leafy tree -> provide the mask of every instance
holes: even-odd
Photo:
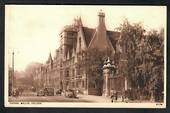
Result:
[[[164,30],[162,29],[161,28],[160,32],[159,32],[155,30],[151,30],[153,31],[148,32],[147,36],[148,44],[151,49],[150,48],[150,52],[148,52],[148,53],[150,60],[150,65],[151,65],[149,69],[151,73],[151,77],[152,76],[150,80],[149,79],[149,84],[151,89],[154,93],[155,99],[157,101],[163,100],[162,96],[164,81],[163,82],[164,78],[163,74],[164,70],[164,48],[163,50],[164,46],[164,40],[163,42],[164,36]]]
[[[123,60],[127,61],[127,64],[120,68],[124,68],[124,71],[120,71],[119,75],[120,74],[121,74],[127,77],[130,82],[131,80],[131,87],[133,88],[137,88],[137,82],[136,82],[138,78],[137,77],[136,71],[135,71],[137,66],[141,64],[142,60],[141,55],[139,54],[141,54],[139,50],[140,50],[140,44],[144,35],[145,31],[141,23],[130,24],[128,20],[126,18],[123,23],[124,24],[121,24],[119,28],[121,36],[120,39],[119,45],[121,48],[117,51],[121,51],[120,56],[120,61],[119,66],[124,64],[120,64],[125,62],[121,62]]]
[[[126,76],[131,84],[131,88],[134,89],[138,89],[140,93],[138,94],[142,95],[146,95],[145,91],[146,92],[148,92],[149,88],[153,90],[157,96],[158,98],[163,89],[163,66],[164,60],[163,62],[164,57],[163,55],[164,51],[163,50],[164,46],[163,42],[164,38],[164,29],[162,28],[159,33],[157,30],[152,30],[148,32],[146,32],[141,23],[137,23],[131,24],[126,18],[123,23],[124,24],[121,24],[119,28],[121,36],[117,44],[117,53],[115,57],[117,57],[119,61],[118,66],[119,72],[118,74]],[[162,80],[160,82],[156,81],[158,80]],[[125,61],[127,62],[122,62]]]

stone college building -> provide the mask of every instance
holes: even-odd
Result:
[[[80,17],[74,19],[73,24],[65,26],[59,35],[60,39],[60,45],[57,49],[54,57],[50,53],[48,58],[45,64],[43,64],[37,68],[34,77],[35,86],[37,89],[47,87],[51,87],[56,90],[61,89],[64,91],[68,89],[73,89],[78,91],[79,93],[91,95],[104,95],[109,96],[113,90],[125,90],[128,84],[126,80],[123,76],[119,76],[115,78],[113,77],[119,72],[112,70],[108,70],[112,68],[116,69],[114,64],[118,61],[114,61],[114,55],[116,54],[118,46],[117,44],[120,37],[120,33],[116,31],[110,31],[106,29],[105,22],[105,13],[99,10],[98,15],[98,26],[94,29],[83,26],[83,23]],[[88,72],[86,68],[79,65],[83,63],[81,59],[87,59],[85,51],[90,50],[97,50],[104,53],[103,54],[104,57],[105,55],[105,59],[101,61],[102,63],[99,70],[101,75],[94,76]],[[102,79],[98,79],[98,83],[95,82],[97,76]],[[109,51],[109,55],[105,54],[107,51]],[[92,69],[93,65],[87,67]],[[122,60],[124,66],[126,63]],[[117,87],[113,86],[115,85],[117,84]]]

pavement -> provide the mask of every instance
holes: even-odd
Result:
[[[89,95],[78,95],[79,99],[85,100],[96,103],[110,103],[111,101],[112,100],[108,97],[101,96]]]

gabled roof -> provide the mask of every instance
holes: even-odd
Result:
[[[52,55],[51,57],[51,53],[50,51],[48,59],[46,63],[50,63],[53,62]]]
[[[112,31],[107,31],[106,34],[107,32],[107,37],[108,37],[114,49],[116,49],[116,43],[120,36],[120,32]],[[83,33],[84,31],[85,40],[88,47],[90,43],[95,32],[95,29],[93,28],[83,27]]]
[[[103,28],[100,28],[96,29],[96,30],[93,36],[89,45],[89,48],[97,48],[101,51],[105,51],[107,49],[112,49],[110,50],[114,49],[112,44],[108,37],[106,30]]]
[[[95,31],[95,29],[94,28],[82,27],[84,33],[85,39],[87,46],[88,47],[93,35]]]

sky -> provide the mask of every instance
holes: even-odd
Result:
[[[59,46],[59,34],[65,25],[69,25],[73,23],[73,19],[78,16],[81,16],[82,21],[83,25],[87,27],[96,28],[98,22],[98,18],[97,14],[101,9],[105,14],[105,22],[107,30],[113,30],[118,27],[124,21],[122,20],[126,18],[132,23],[138,22],[142,22],[145,29],[149,30],[154,29],[160,30],[159,29],[166,26],[166,6],[95,6],[84,6],[76,5],[78,6],[68,5],[67,6],[61,5],[5,5],[5,38],[6,62],[10,67],[12,64],[12,52],[14,49],[15,55],[15,69],[19,71],[24,71],[27,65],[32,62],[36,62],[45,63],[51,51],[53,57],[55,55],[55,51]]]

